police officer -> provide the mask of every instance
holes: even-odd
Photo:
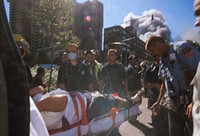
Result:
[[[27,65],[27,61],[31,61],[29,59],[30,51],[29,53],[30,49],[30,45],[29,44],[22,35],[18,34],[13,34],[13,36],[17,45],[18,48],[20,52],[20,54],[23,59],[25,64],[26,74],[26,75],[28,79],[29,95],[33,97],[34,95],[38,93],[42,93],[43,95],[44,91],[44,88],[41,86],[35,85],[33,77],[31,72],[31,68]]]
[[[16,42],[18,48],[20,52],[20,54],[23,59],[24,61],[27,56],[28,56],[30,47],[29,43],[28,43],[22,35],[18,34],[13,34],[13,36]],[[25,65],[27,77],[28,79],[30,89],[32,86],[33,88],[33,79],[30,68],[26,63],[25,61]]]
[[[175,43],[170,44],[161,37],[159,36],[151,36],[145,45],[145,49],[151,52],[153,56],[160,57],[160,69],[159,73],[163,80],[163,84],[161,86],[160,93],[165,90],[165,94],[164,97],[159,96],[158,100],[153,104],[152,108],[155,108],[160,102],[164,113],[168,120],[166,121],[167,125],[165,124],[167,128],[166,135],[175,136],[184,136],[184,127],[185,121],[184,123],[182,116],[186,113],[183,113],[182,106],[188,105],[188,97],[187,95],[188,91],[191,87],[189,84],[193,77],[196,72],[197,65],[200,59],[200,53],[195,46],[191,43],[186,41],[182,41]],[[161,100],[162,97],[162,102]]]
[[[32,99],[37,93],[44,93],[44,88],[41,86],[33,86],[32,82],[33,80],[33,78],[30,69],[31,68],[26,65],[25,65],[27,77],[28,79],[29,95],[33,97],[29,97],[30,109],[30,128],[29,135],[36,135],[49,136],[46,126],[42,117],[35,104]],[[23,36],[19,34],[13,34],[15,41],[20,52],[21,57],[24,59],[28,56],[29,52],[30,46]]]

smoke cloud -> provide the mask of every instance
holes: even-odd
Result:
[[[166,40],[171,41],[171,33],[164,18],[163,14],[159,11],[155,9],[151,9],[151,10],[146,11],[145,10],[141,16],[136,15],[133,13],[132,12],[127,15],[124,19],[124,21],[125,23],[121,25],[124,27],[130,26],[132,23],[133,27],[137,30],[137,36],[142,40],[145,42],[146,42],[151,35],[159,35],[166,39]]]
[[[179,37],[178,36],[177,40],[192,40],[196,41],[200,43],[200,32],[198,28],[191,28],[189,29],[185,32]]]

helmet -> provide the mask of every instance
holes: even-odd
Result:
[[[22,35],[18,34],[13,34],[13,36],[16,42],[22,56],[22,57],[26,56],[29,52],[30,46],[29,44]]]

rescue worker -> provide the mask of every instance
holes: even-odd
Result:
[[[140,89],[141,91],[141,74],[138,72],[140,72],[140,68],[138,64],[138,59],[135,55],[131,55],[128,57],[129,63],[129,64],[126,69],[127,74],[128,86],[128,91],[130,96],[134,96]]]
[[[102,92],[106,94],[111,94],[116,93],[121,97],[127,97],[128,93],[127,82],[127,78],[125,69],[123,65],[117,62],[118,53],[116,49],[109,49],[108,52],[107,57],[108,55],[108,62],[103,66],[101,71],[100,72],[98,78],[99,76],[99,88],[100,92]]]
[[[47,136],[49,135],[47,129],[40,113],[35,105],[35,104],[32,99],[35,95],[39,93],[43,94],[44,90],[45,89],[41,86],[37,86],[33,87],[32,85],[33,79],[30,69],[28,66],[25,66],[29,84],[29,95],[33,97],[29,97],[30,105],[30,136]],[[17,46],[20,52],[22,58],[26,57],[28,55],[30,46],[26,41],[23,36],[22,36],[19,34],[14,34],[13,36],[17,44]]]
[[[25,56],[26,58],[29,53],[29,50],[30,46],[23,37],[19,34],[13,34],[15,40],[18,48],[20,52],[21,56],[23,59],[24,60]],[[30,69],[28,65],[27,66],[25,61],[25,64],[26,72],[29,84],[29,87],[32,87],[34,83],[32,82],[34,82],[33,79]]]
[[[145,92],[147,92],[148,101],[147,108],[150,108],[157,100],[159,94],[160,84],[161,86],[161,81],[158,76],[158,71],[159,69],[156,62],[152,62],[150,63],[149,61],[149,65],[148,63],[144,73],[144,86]],[[158,113],[154,113],[154,112],[152,109],[151,121],[148,121],[148,124],[153,125],[154,125],[155,129],[158,130],[159,130],[160,125],[156,122],[158,122],[157,120],[157,116],[156,114]]]
[[[100,89],[99,88],[99,82],[98,75],[102,66],[102,64],[96,60],[96,54],[94,50],[90,50],[91,56],[90,65],[90,69],[91,67],[90,71],[92,78],[93,89],[96,90]]]
[[[191,103],[189,103],[190,96],[189,96],[191,89],[190,83],[196,71],[197,66],[200,59],[200,53],[195,46],[191,43],[187,41],[182,41],[175,43],[168,43],[165,39],[160,36],[151,36],[147,42],[146,41],[145,49],[151,52],[153,56],[160,57],[160,63],[159,74],[163,81],[160,90],[160,94],[157,100],[151,108],[157,108],[159,102],[162,109],[161,113],[167,118],[163,127],[165,127],[165,131],[163,134],[174,136],[184,136],[184,130],[186,118],[186,109],[187,105],[191,111]],[[165,91],[165,95],[162,97],[161,93]],[[189,136],[191,134],[190,129],[188,129]]]
[[[91,76],[88,68],[87,65],[86,65],[78,59],[78,45],[73,43],[72,43],[67,46],[67,55],[68,59],[64,64],[60,66],[58,73],[57,81],[58,83],[58,87],[64,90],[71,91],[84,90],[93,91],[93,89],[91,81]]]
[[[28,84],[30,97],[31,96],[33,97],[35,94],[40,93],[44,93],[44,88],[41,86],[39,86],[35,85],[34,81],[30,68],[27,64],[26,61],[24,61],[26,70],[26,74],[28,79]],[[26,59],[26,58],[29,54],[30,45],[29,44],[25,39],[24,37],[19,34],[13,34],[13,36],[16,42],[18,48],[21,54],[21,58],[22,56],[23,60]]]

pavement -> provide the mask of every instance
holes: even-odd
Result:
[[[147,102],[147,98],[142,98],[142,103],[139,107],[139,108],[142,112],[135,121],[131,122],[131,123],[128,121],[124,122],[119,128],[120,135],[123,136],[155,136],[155,131],[154,127],[148,124],[148,121],[151,120],[151,112],[150,110],[146,108]]]

